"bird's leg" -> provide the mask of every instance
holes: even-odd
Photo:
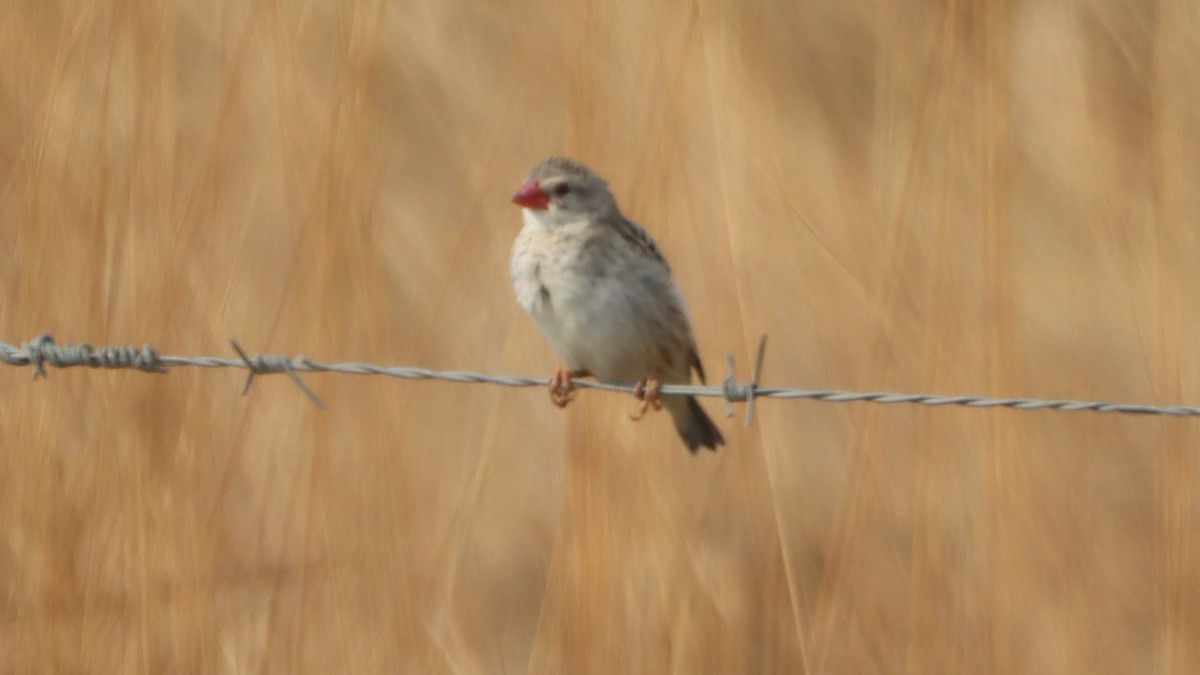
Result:
[[[592,374],[585,369],[570,370],[564,369],[558,369],[552,375],[549,382],[549,394],[552,402],[558,407],[563,408],[572,400],[573,385],[571,379],[579,377],[587,377]]]
[[[640,420],[651,406],[656,411],[661,410],[662,406],[660,395],[660,388],[661,384],[659,380],[656,376],[650,376],[639,380],[634,386],[633,395],[642,402],[641,403],[636,413],[630,415],[631,419],[635,420]]]

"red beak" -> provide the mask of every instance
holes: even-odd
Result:
[[[549,198],[541,188],[538,182],[532,179],[525,181],[517,192],[512,198],[513,202],[525,207],[537,210],[544,210],[548,208],[549,202]]]

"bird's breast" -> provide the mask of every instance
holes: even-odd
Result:
[[[553,303],[553,292],[551,286],[556,284],[561,274],[561,264],[555,249],[559,247],[551,234],[540,229],[525,227],[514,243],[510,263],[510,275],[518,302],[530,314],[541,313]]]
[[[604,241],[605,231],[534,227],[526,226],[515,240],[509,268],[518,302],[528,312],[554,351],[573,368],[585,368],[603,379],[622,381],[635,379],[660,369],[677,370],[670,358],[664,360],[664,348],[672,353],[680,331],[687,332],[686,317],[682,327],[672,325],[681,302],[665,268],[637,256],[620,242]]]

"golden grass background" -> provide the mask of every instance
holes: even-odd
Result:
[[[497,372],[550,373],[555,360],[510,295],[506,257],[520,220],[508,198],[530,166],[550,152],[578,156],[609,179],[627,211],[658,238],[691,305],[703,359],[719,380],[726,351],[743,364],[760,332],[770,334],[765,384],[1199,403],[1200,13],[1187,1],[712,3],[644,5],[440,2],[123,2],[16,0],[0,5],[0,340],[17,343],[49,330],[62,342],[151,343],[166,354],[225,354],[230,336],[256,351]],[[730,445],[719,454],[687,455],[664,415],[632,424],[629,398],[586,391],[562,414],[538,391],[326,375],[305,378],[330,407],[320,413],[283,377],[260,379],[243,399],[237,373],[184,369],[166,375],[70,370],[31,384],[29,369],[4,368],[0,427],[0,669],[4,672],[631,672],[988,673],[1194,672],[1200,665],[1196,421],[1152,417],[762,401],[754,427],[718,417]]]

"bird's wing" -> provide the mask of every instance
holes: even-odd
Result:
[[[705,373],[694,343],[693,343],[689,349],[688,357],[689,361],[689,366],[696,371],[702,384],[706,384],[706,378]]]
[[[620,237],[629,243],[637,250],[646,256],[656,261],[669,271],[669,267],[667,263],[650,234],[643,228],[634,222],[622,216],[605,221],[617,232]]]

